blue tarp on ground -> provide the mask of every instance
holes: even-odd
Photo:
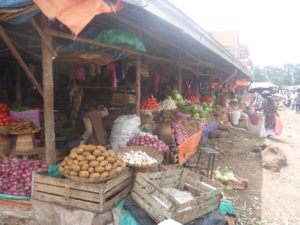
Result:
[[[34,2],[31,0],[0,0],[0,9],[3,8],[10,8],[23,7],[31,4]]]
[[[211,124],[207,127],[206,128],[206,129],[202,131],[202,135],[201,144],[205,143],[208,137],[209,133],[215,130],[215,128],[216,130],[219,124],[220,123],[216,122]]]

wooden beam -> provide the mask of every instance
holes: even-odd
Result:
[[[0,35],[5,43],[8,47],[20,65],[29,79],[30,79],[33,84],[37,89],[39,93],[43,96],[43,89],[34,76],[30,70],[25,63],[15,47],[10,39],[6,33],[2,25],[0,23]]]
[[[55,56],[56,58],[57,54],[53,48],[51,43],[48,42],[46,37],[45,36],[45,35],[35,20],[33,16],[31,19],[31,22],[33,26],[41,38],[42,40],[45,44],[48,49],[51,53],[54,58]]]
[[[51,36],[46,34],[44,39],[42,41],[42,60],[43,74],[44,96],[44,110],[45,138],[45,142],[46,160],[49,165],[54,165],[56,161],[55,150],[56,149],[55,142],[55,135],[54,112],[54,108],[53,73],[53,60],[52,55],[48,48],[46,43],[52,43],[52,39]],[[48,25],[46,21],[43,25],[44,27]]]
[[[136,113],[139,117],[140,115],[140,110],[141,94],[141,56],[139,55],[137,56],[136,71]]]

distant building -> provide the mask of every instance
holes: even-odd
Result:
[[[215,31],[211,32],[211,35],[218,41],[234,56],[238,59],[249,69],[251,69],[252,65],[252,60],[250,59],[250,55],[249,50],[247,45],[241,44],[240,45],[239,36],[239,31],[237,30],[229,30],[225,31]]]

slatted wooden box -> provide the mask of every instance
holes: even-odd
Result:
[[[131,94],[125,93],[113,93],[112,96],[112,105],[117,106],[121,106],[131,104],[135,104],[136,100],[136,96]]]
[[[77,208],[100,213],[104,212],[112,208],[120,201],[130,193],[132,187],[133,177],[132,169],[127,169],[123,173],[104,183],[97,184],[91,183],[83,183],[71,181],[70,179],[60,179],[47,176],[47,172],[37,172],[33,174],[32,187],[32,198],[36,200],[55,203],[65,206]]]
[[[171,218],[183,224],[190,222],[218,208],[221,197],[222,185],[187,169],[177,169],[175,170],[147,174],[143,173],[138,173],[135,179],[131,195],[134,200],[146,213],[158,223],[166,219]],[[193,199],[182,204],[177,201],[177,200],[163,189],[167,187],[172,187],[181,190],[186,190],[192,193],[194,197]]]

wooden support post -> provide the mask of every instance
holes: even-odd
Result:
[[[54,165],[56,161],[55,150],[56,150],[55,141],[55,132],[54,115],[54,111],[53,76],[53,62],[52,55],[48,48],[46,43],[50,43],[52,46],[52,37],[48,35],[45,35],[45,39],[42,40],[42,58],[43,76],[44,98],[44,107],[45,141],[46,160],[49,165]]]
[[[178,66],[178,90],[181,94],[182,90],[182,67],[180,66]]]
[[[140,110],[141,94],[141,56],[139,55],[137,56],[136,73],[136,113],[139,117],[140,115]]]
[[[51,43],[48,42],[47,39],[45,35],[35,20],[33,16],[31,19],[31,22],[33,26],[41,38],[42,40],[45,44],[51,53],[54,58],[55,56],[56,58],[57,54],[53,48]]]
[[[25,63],[15,47],[6,33],[2,25],[0,23],[0,35],[5,43],[8,47],[20,65],[29,79],[30,79],[33,84],[37,89],[39,93],[43,96],[43,89],[34,76],[30,70]]]
[[[20,82],[20,67],[18,66],[17,65],[16,81],[16,103],[19,105],[23,104],[22,103],[21,85]]]

